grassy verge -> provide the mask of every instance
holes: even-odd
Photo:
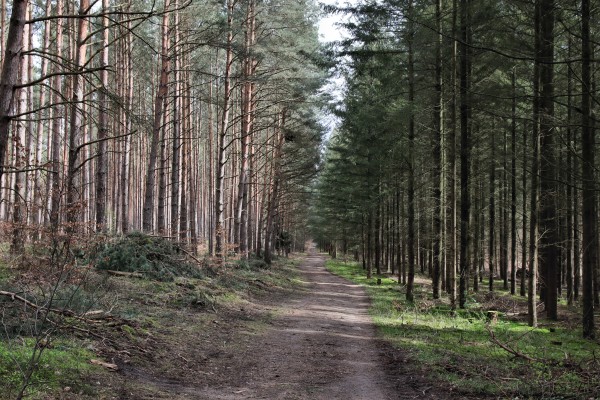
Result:
[[[50,393],[55,393],[66,390],[70,392],[84,394],[90,390],[82,377],[93,372],[96,368],[88,362],[95,357],[93,353],[80,347],[82,344],[63,339],[52,341],[50,347],[44,350],[38,366],[32,376],[28,392],[28,398],[43,398]],[[21,386],[23,373],[28,369],[34,344],[33,339],[23,339],[19,342],[15,341],[0,341],[0,389],[0,399],[10,399],[15,397]]]
[[[442,300],[433,300],[430,294],[430,286],[423,284],[415,286],[415,302],[411,304],[405,300],[404,290],[395,280],[384,278],[381,285],[377,285],[374,279],[368,280],[359,265],[332,260],[327,262],[327,268],[332,272],[365,286],[372,300],[371,314],[381,334],[395,346],[407,352],[417,368],[453,391],[469,395],[508,398],[518,397],[549,398],[594,398],[600,391],[600,365],[594,354],[600,349],[597,343],[580,339],[582,332],[557,324],[534,330],[521,322],[510,321],[500,316],[496,322],[489,324],[486,310],[472,298],[467,309],[452,313],[448,303]],[[493,341],[491,331],[498,342],[513,350],[512,354]]]

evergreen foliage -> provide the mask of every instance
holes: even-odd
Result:
[[[176,276],[202,277],[199,269],[187,261],[185,255],[177,245],[171,241],[164,238],[147,235],[139,232],[133,232],[108,243],[96,256],[95,265],[97,269],[141,273],[150,278],[161,281],[172,281]]]

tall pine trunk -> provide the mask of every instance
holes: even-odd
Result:
[[[593,271],[597,267],[598,257],[597,226],[595,180],[595,141],[591,118],[591,76],[590,72],[591,62],[590,13],[590,5],[589,0],[582,0],[582,99],[582,167],[583,187],[582,191],[583,203],[582,211],[583,237],[583,321],[583,337],[591,339],[595,338],[594,323],[593,280]]]
[[[156,164],[160,134],[163,118],[163,105],[168,94],[168,77],[170,65],[168,52],[169,46],[168,38],[169,26],[169,16],[168,12],[169,6],[169,1],[167,0],[165,2],[161,28],[162,41],[161,46],[161,64],[158,89],[156,95],[154,105],[154,116],[152,134],[150,145],[150,152],[147,165],[142,215],[142,227],[143,231],[149,233],[153,231],[153,225],[155,201],[154,198],[156,175]]]
[[[470,0],[460,0],[461,38],[460,67],[460,110],[461,132],[461,147],[460,151],[461,169],[461,205],[460,209],[461,221],[460,266],[459,304],[460,308],[464,308],[466,304],[469,264],[469,227],[470,195],[469,191],[470,153],[469,123],[470,117],[469,86],[469,68],[470,64],[469,55],[469,19],[468,21]]]
[[[553,80],[554,38],[554,0],[541,0],[540,33],[540,50],[539,54],[540,64],[540,152],[542,156],[540,160],[540,229],[545,233],[541,236],[540,249],[540,258],[543,263],[542,276],[546,289],[544,298],[547,318],[554,320],[558,319],[557,310],[557,291],[558,287],[557,276],[559,257],[556,200],[557,193],[555,148],[554,143],[555,130],[553,118],[554,114],[554,84]]]
[[[95,184],[96,216],[95,220],[96,226],[96,231],[103,231],[106,227],[106,215],[105,211],[106,197],[107,162],[106,155],[106,140],[108,129],[108,102],[106,93],[108,90],[108,78],[109,50],[109,44],[108,17],[102,17],[102,45],[101,64],[104,69],[100,72],[101,86],[99,94],[98,145],[97,151],[96,178]],[[102,0],[102,6],[103,12],[107,13],[109,10],[108,0]]]
[[[408,133],[409,148],[408,155],[409,159],[408,174],[408,254],[408,271],[406,295],[406,299],[411,302],[415,300],[413,291],[414,287],[415,265],[415,175],[415,162],[414,151],[415,129],[414,104],[414,96],[415,88],[413,42],[414,36],[412,20],[409,19],[407,36],[408,54],[408,98],[410,111]],[[412,17],[413,0],[409,0],[407,13]]]
[[[11,113],[15,96],[15,87],[17,83],[23,48],[23,42],[28,4],[28,0],[13,0],[12,10],[6,42],[6,48],[3,57],[2,71],[0,77],[0,181],[4,172],[4,167],[6,163],[10,126],[12,121],[11,117]]]

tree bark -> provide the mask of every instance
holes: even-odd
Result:
[[[154,197],[154,193],[156,173],[156,163],[160,133],[163,117],[163,105],[168,94],[168,78],[170,65],[168,52],[169,44],[168,40],[169,22],[169,16],[168,12],[169,6],[169,1],[167,0],[165,2],[161,28],[162,41],[161,48],[161,65],[158,90],[157,91],[154,104],[154,117],[150,149],[146,173],[145,188],[142,215],[142,227],[143,231],[149,233],[153,231],[154,221],[154,208],[155,204]]]
[[[90,5],[89,0],[80,0],[79,11],[76,46],[75,51],[75,66],[80,73],[73,76],[72,97],[70,105],[70,121],[68,153],[68,162],[66,182],[66,210],[67,232],[75,232],[77,229],[76,225],[80,209],[78,202],[80,199],[77,192],[75,178],[78,173],[78,169],[76,164],[79,157],[80,148],[84,127],[84,81],[81,72],[85,68],[89,25],[89,20],[84,17],[88,14]]]
[[[15,199],[13,207],[13,229],[10,250],[11,254],[19,254],[23,252],[25,243],[24,226],[26,223],[26,209],[27,205],[26,182],[26,173],[22,170],[26,168],[27,162],[26,139],[27,129],[25,120],[19,118],[15,125],[16,131],[13,135],[14,145],[14,163],[16,170],[14,176],[14,191]],[[20,88],[17,92],[17,115],[23,114],[27,106],[27,88]],[[21,55],[20,70],[20,83],[23,84],[27,82],[27,78],[29,66],[29,57]],[[30,24],[24,27],[23,38],[23,48],[25,51],[29,50],[29,32]],[[26,14],[25,18],[29,17],[29,7],[27,4]]]
[[[489,291],[494,291],[494,279],[495,269],[497,268],[496,261],[495,222],[495,174],[496,170],[495,159],[495,139],[494,132],[490,132],[492,136],[491,145],[490,172],[489,185],[489,235],[488,234],[489,242],[488,252],[489,262]]]
[[[97,151],[96,178],[95,184],[96,216],[95,220],[96,224],[96,231],[99,232],[106,229],[106,215],[105,211],[106,197],[107,162],[106,155],[106,140],[108,129],[108,102],[106,93],[108,90],[108,72],[107,68],[109,64],[109,32],[108,28],[109,22],[108,17],[102,17],[102,56],[101,64],[104,69],[100,72],[100,76],[102,87],[99,92],[99,102],[98,139],[99,141]],[[105,14],[109,11],[109,4],[108,0],[102,0],[102,9]]]
[[[533,75],[533,127],[532,131],[533,147],[533,152],[531,170],[530,224],[529,270],[528,311],[528,321],[530,326],[537,327],[537,283],[538,261],[538,234],[539,192],[538,187],[539,177],[538,177],[540,161],[540,134],[539,130],[540,96],[540,60],[538,54],[540,50],[540,20],[541,6],[539,1],[535,1],[534,13],[535,47],[535,59]]]
[[[2,178],[6,162],[6,156],[8,145],[10,125],[12,120],[11,113],[15,96],[15,91],[14,89],[17,84],[23,49],[23,41],[28,4],[28,0],[13,0],[11,17],[10,19],[5,52],[3,59],[2,72],[0,76],[0,181]]]
[[[433,195],[434,203],[433,229],[434,227],[433,248],[433,271],[432,276],[433,296],[434,300],[440,297],[440,282],[442,230],[442,219],[445,215],[442,211],[442,188],[445,183],[441,177],[443,173],[442,166],[443,136],[443,100],[441,47],[442,43],[442,29],[441,18],[442,0],[437,0],[435,12],[436,16],[436,28],[438,32],[435,48],[435,97],[433,121],[434,121],[434,135],[435,135],[433,151],[434,171],[434,191]]]
[[[516,217],[517,213],[517,196],[516,173],[516,160],[517,156],[516,149],[516,129],[517,131],[516,121],[516,67],[513,67],[511,83],[512,85],[512,115],[511,138],[511,257],[511,267],[510,271],[511,275],[511,281],[510,290],[513,295],[516,293],[516,267],[517,227],[517,221]]]
[[[557,277],[559,253],[558,244],[556,201],[557,190],[556,177],[556,162],[554,140],[555,131],[553,119],[554,115],[554,88],[553,81],[554,39],[554,0],[541,0],[540,39],[540,87],[541,91],[540,106],[540,152],[542,156],[540,162],[540,227],[544,233],[541,237],[541,244],[540,259],[543,264],[542,275],[546,290],[544,298],[547,318],[557,321],[557,292],[558,286]]]
[[[468,44],[470,36],[468,32],[469,26],[469,0],[460,0],[461,24],[461,46],[460,59],[461,63],[460,76],[460,110],[461,132],[461,149],[460,153],[461,165],[461,232],[460,255],[460,277],[459,304],[460,308],[465,308],[466,304],[469,264],[469,259],[468,255],[469,247],[469,222],[470,202],[469,181],[470,159],[470,148],[469,127],[470,113],[469,90],[469,46]]]
[[[409,147],[408,156],[408,245],[408,271],[406,295],[406,299],[410,302],[414,302],[414,295],[415,257],[415,181],[414,173],[415,165],[414,149],[415,131],[414,102],[414,96],[415,88],[413,44],[414,34],[412,20],[409,18],[408,25],[407,39],[408,53],[408,100],[410,108],[408,134]],[[407,14],[412,17],[413,0],[408,0],[408,7]]]
[[[583,239],[583,280],[583,336],[592,340],[595,336],[594,327],[593,272],[598,262],[598,253],[595,178],[595,140],[591,117],[591,76],[590,72],[591,62],[590,19],[590,0],[582,0],[582,96],[581,100],[582,104],[582,171],[583,183],[582,188],[583,205],[582,209]]]
[[[233,59],[233,12],[234,4],[233,0],[228,0],[227,5],[227,24],[228,30],[227,37],[226,60],[224,80],[224,91],[223,108],[221,116],[221,121],[217,144],[215,195],[215,253],[217,257],[222,257],[224,248],[225,234],[224,218],[223,214],[224,210],[225,170],[226,157],[225,150],[225,138],[228,130],[229,120],[231,89],[231,71]],[[268,241],[269,237],[264,239]]]

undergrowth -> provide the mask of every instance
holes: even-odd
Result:
[[[372,300],[370,312],[379,330],[385,338],[398,347],[408,352],[423,374],[432,373],[452,391],[469,395],[508,398],[595,398],[600,392],[600,361],[595,355],[600,349],[597,343],[581,339],[581,331],[556,324],[547,327],[532,329],[522,322],[510,321],[500,317],[497,322],[489,323],[486,311],[472,296],[467,309],[453,312],[445,300],[432,300],[429,286],[415,285],[415,303],[406,302],[403,287],[395,280],[383,277],[381,285],[377,285],[375,279],[367,279],[361,267],[354,263],[344,263],[333,260],[327,262],[327,268],[332,272],[365,286]],[[512,354],[492,341],[492,334],[501,343],[511,349]]]
[[[119,237],[109,241],[91,255],[91,260],[98,269],[135,273],[141,273],[153,279],[164,281],[171,281],[177,276],[201,277],[201,271],[188,261],[183,250],[171,241],[164,238],[147,235],[139,232],[134,232],[122,237]]]
[[[123,237],[100,240],[85,246],[78,246],[77,258],[65,268],[55,270],[48,267],[48,252],[38,249],[34,256],[26,259],[38,262],[25,264],[18,268],[7,268],[0,258],[0,290],[6,290],[30,301],[35,306],[23,308],[23,303],[8,296],[0,296],[0,399],[15,398],[22,385],[25,371],[37,339],[45,337],[37,310],[46,307],[53,308],[47,319],[55,328],[47,339],[51,346],[45,347],[26,390],[28,398],[62,398],[66,388],[69,393],[68,398],[85,398],[97,395],[97,388],[85,384],[87,377],[94,376],[94,382],[106,379],[104,369],[89,364],[92,358],[110,359],[126,357],[139,361],[147,357],[146,343],[163,332],[184,321],[194,324],[194,330],[203,331],[202,324],[214,321],[213,314],[237,312],[251,302],[253,297],[268,293],[275,288],[286,288],[293,285],[291,267],[293,260],[278,259],[271,268],[259,259],[220,261],[188,257],[183,249],[165,239],[136,233]],[[137,274],[116,276],[98,272],[102,270],[133,272]],[[81,336],[95,353],[85,349]],[[94,315],[112,317],[96,321]],[[67,310],[68,314],[62,315],[60,310]]]
[[[43,398],[51,392],[64,391],[66,387],[71,392],[85,394],[89,389],[81,378],[83,374],[90,373],[94,367],[88,362],[95,356],[89,351],[82,348],[77,344],[64,339],[50,341],[49,347],[44,349],[43,355],[29,383],[30,390],[27,398]],[[24,338],[20,341],[0,341],[0,399],[13,399],[20,388],[23,378],[23,373],[27,368],[31,358],[32,349],[35,344],[33,338]]]

